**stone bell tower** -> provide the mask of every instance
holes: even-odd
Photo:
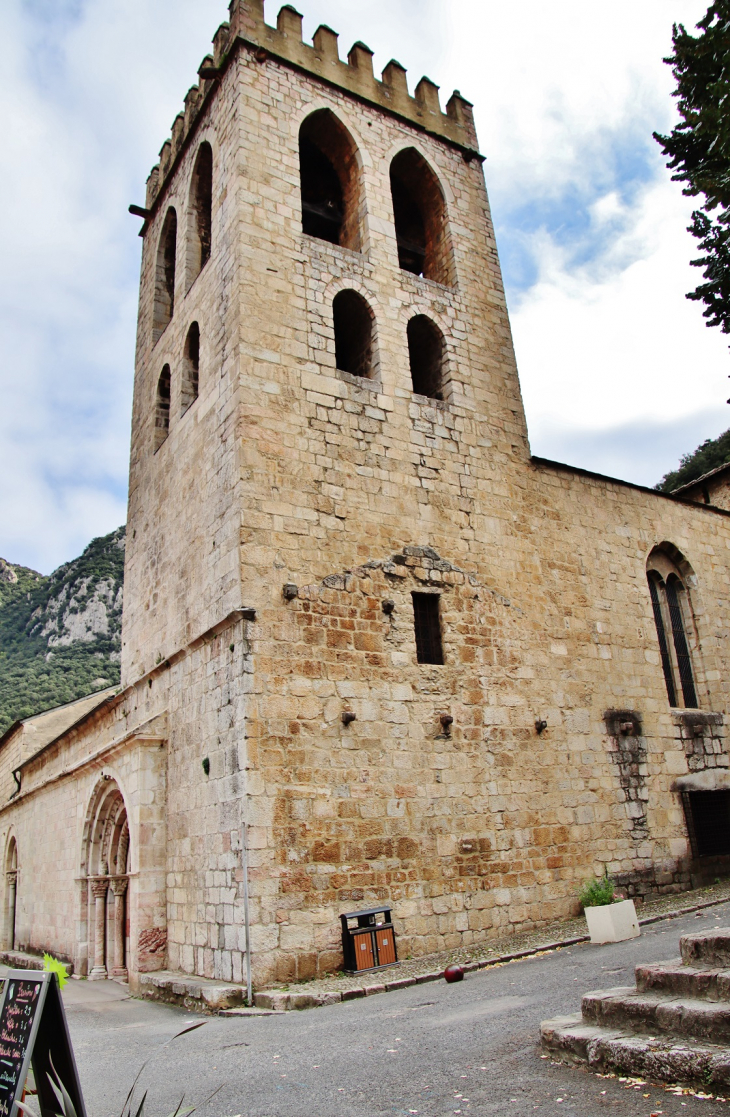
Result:
[[[437,85],[423,77],[410,95],[405,70],[393,60],[376,79],[370,49],[358,41],[342,62],[335,32],[321,25],[310,44],[302,42],[302,16],[283,6],[274,29],[264,21],[263,0],[232,0],[229,23],[222,24],[148,181],[144,226],[132,437],[122,668],[124,685],[149,677],[144,700],[167,713],[170,734],[167,779],[168,872],[177,900],[168,893],[168,966],[192,972],[239,976],[242,967],[240,817],[246,819],[254,973],[303,976],[338,964],[338,912],[384,896],[403,901],[401,934],[422,937],[420,905],[445,823],[414,815],[409,796],[424,779],[424,742],[451,723],[443,712],[461,694],[474,728],[481,691],[478,643],[476,568],[499,557],[501,525],[513,524],[507,481],[529,461],[526,433],[498,259],[470,103],[455,92],[442,111]],[[445,922],[459,940],[462,917],[455,911]],[[428,781],[442,779],[430,761]]]
[[[234,1],[229,24],[222,25],[147,183],[135,379],[125,596],[123,677],[129,682],[239,605],[263,608],[279,599],[282,581],[297,582],[340,556],[344,564],[424,534],[416,524],[425,513],[437,537],[461,553],[473,537],[467,507],[478,473],[466,463],[479,447],[489,446],[491,466],[526,454],[525,430],[501,280],[470,104],[455,92],[442,112],[437,86],[424,77],[409,95],[405,70],[393,60],[377,81],[368,47],[358,42],[341,62],[336,34],[322,25],[309,46],[302,41],[302,17],[288,4],[279,11],[276,30],[264,22],[263,0]],[[456,444],[466,437],[474,449],[460,456]]]
[[[410,94],[405,71],[393,60],[376,80],[369,48],[357,42],[342,62],[335,33],[323,26],[304,44],[301,15],[286,5],[269,27],[261,0],[235,0],[150,176],[142,218],[143,245],[127,536],[121,689],[88,708],[67,730],[22,761],[23,736],[2,752],[0,829],[21,943],[71,956],[82,972],[127,971],[133,989],[202,990],[198,976],[229,982],[222,999],[240,1001],[250,968],[254,986],[305,978],[343,966],[340,917],[390,909],[400,958],[454,949],[568,916],[580,881],[607,871],[637,896],[680,890],[730,870],[730,759],[727,748],[730,521],[725,511],[530,456],[507,315],[471,106],[456,92],[442,111],[436,86],[424,77]]]

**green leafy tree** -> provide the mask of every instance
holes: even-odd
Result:
[[[668,159],[673,179],[684,183],[684,195],[705,197],[701,207],[694,212],[689,230],[698,241],[703,255],[691,262],[702,269],[705,281],[686,297],[705,304],[704,316],[710,326],[719,326],[724,333],[730,333],[730,0],[716,0],[698,24],[699,35],[693,37],[682,24],[673,26],[673,54],[664,61],[671,66],[676,82],[675,96],[681,121],[668,136],[654,134]]]

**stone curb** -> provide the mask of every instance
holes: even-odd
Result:
[[[291,993],[275,990],[264,990],[254,995],[254,1005],[259,1008],[280,1012],[301,1010],[335,1004],[385,992],[389,992],[443,979],[443,971],[439,970],[411,977],[339,991],[329,991],[321,993]],[[527,958],[546,952],[590,941],[590,936],[586,934],[555,941],[521,951],[517,951],[463,964],[464,973],[468,973]],[[702,909],[730,903],[730,897],[705,901],[683,908],[639,919],[640,926],[650,925],[664,920],[679,918]]]
[[[239,1007],[246,996],[246,989],[242,986],[188,975],[174,971],[151,971],[153,972],[140,974],[139,993],[140,998],[175,1004],[180,1004],[187,1008],[206,1013],[217,1013],[223,1010]]]

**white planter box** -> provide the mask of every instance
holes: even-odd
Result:
[[[584,910],[592,943],[603,943],[623,941],[640,936],[640,929],[633,899],[629,899],[605,906],[589,907]]]

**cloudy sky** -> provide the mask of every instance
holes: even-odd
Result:
[[[699,306],[684,299],[700,275],[688,265],[696,250],[686,231],[691,205],[665,170],[651,131],[672,128],[672,75],[660,59],[670,51],[672,21],[694,25],[707,9],[704,0],[522,1],[486,0],[300,0],[309,38],[321,21],[339,31],[342,57],[357,38],[374,48],[376,73],[394,56],[408,68],[411,90],[424,72],[441,85],[443,104],[455,86],[474,102],[511,312],[533,452],[651,485],[687,451],[730,426],[727,339],[704,325]],[[138,221],[125,212],[129,202],[144,202],[144,182],[217,26],[228,14],[223,0],[4,0],[0,6],[0,110],[4,134],[0,152],[0,392],[0,556],[48,572],[124,520],[139,253]],[[274,23],[279,4],[267,0],[267,20]]]

